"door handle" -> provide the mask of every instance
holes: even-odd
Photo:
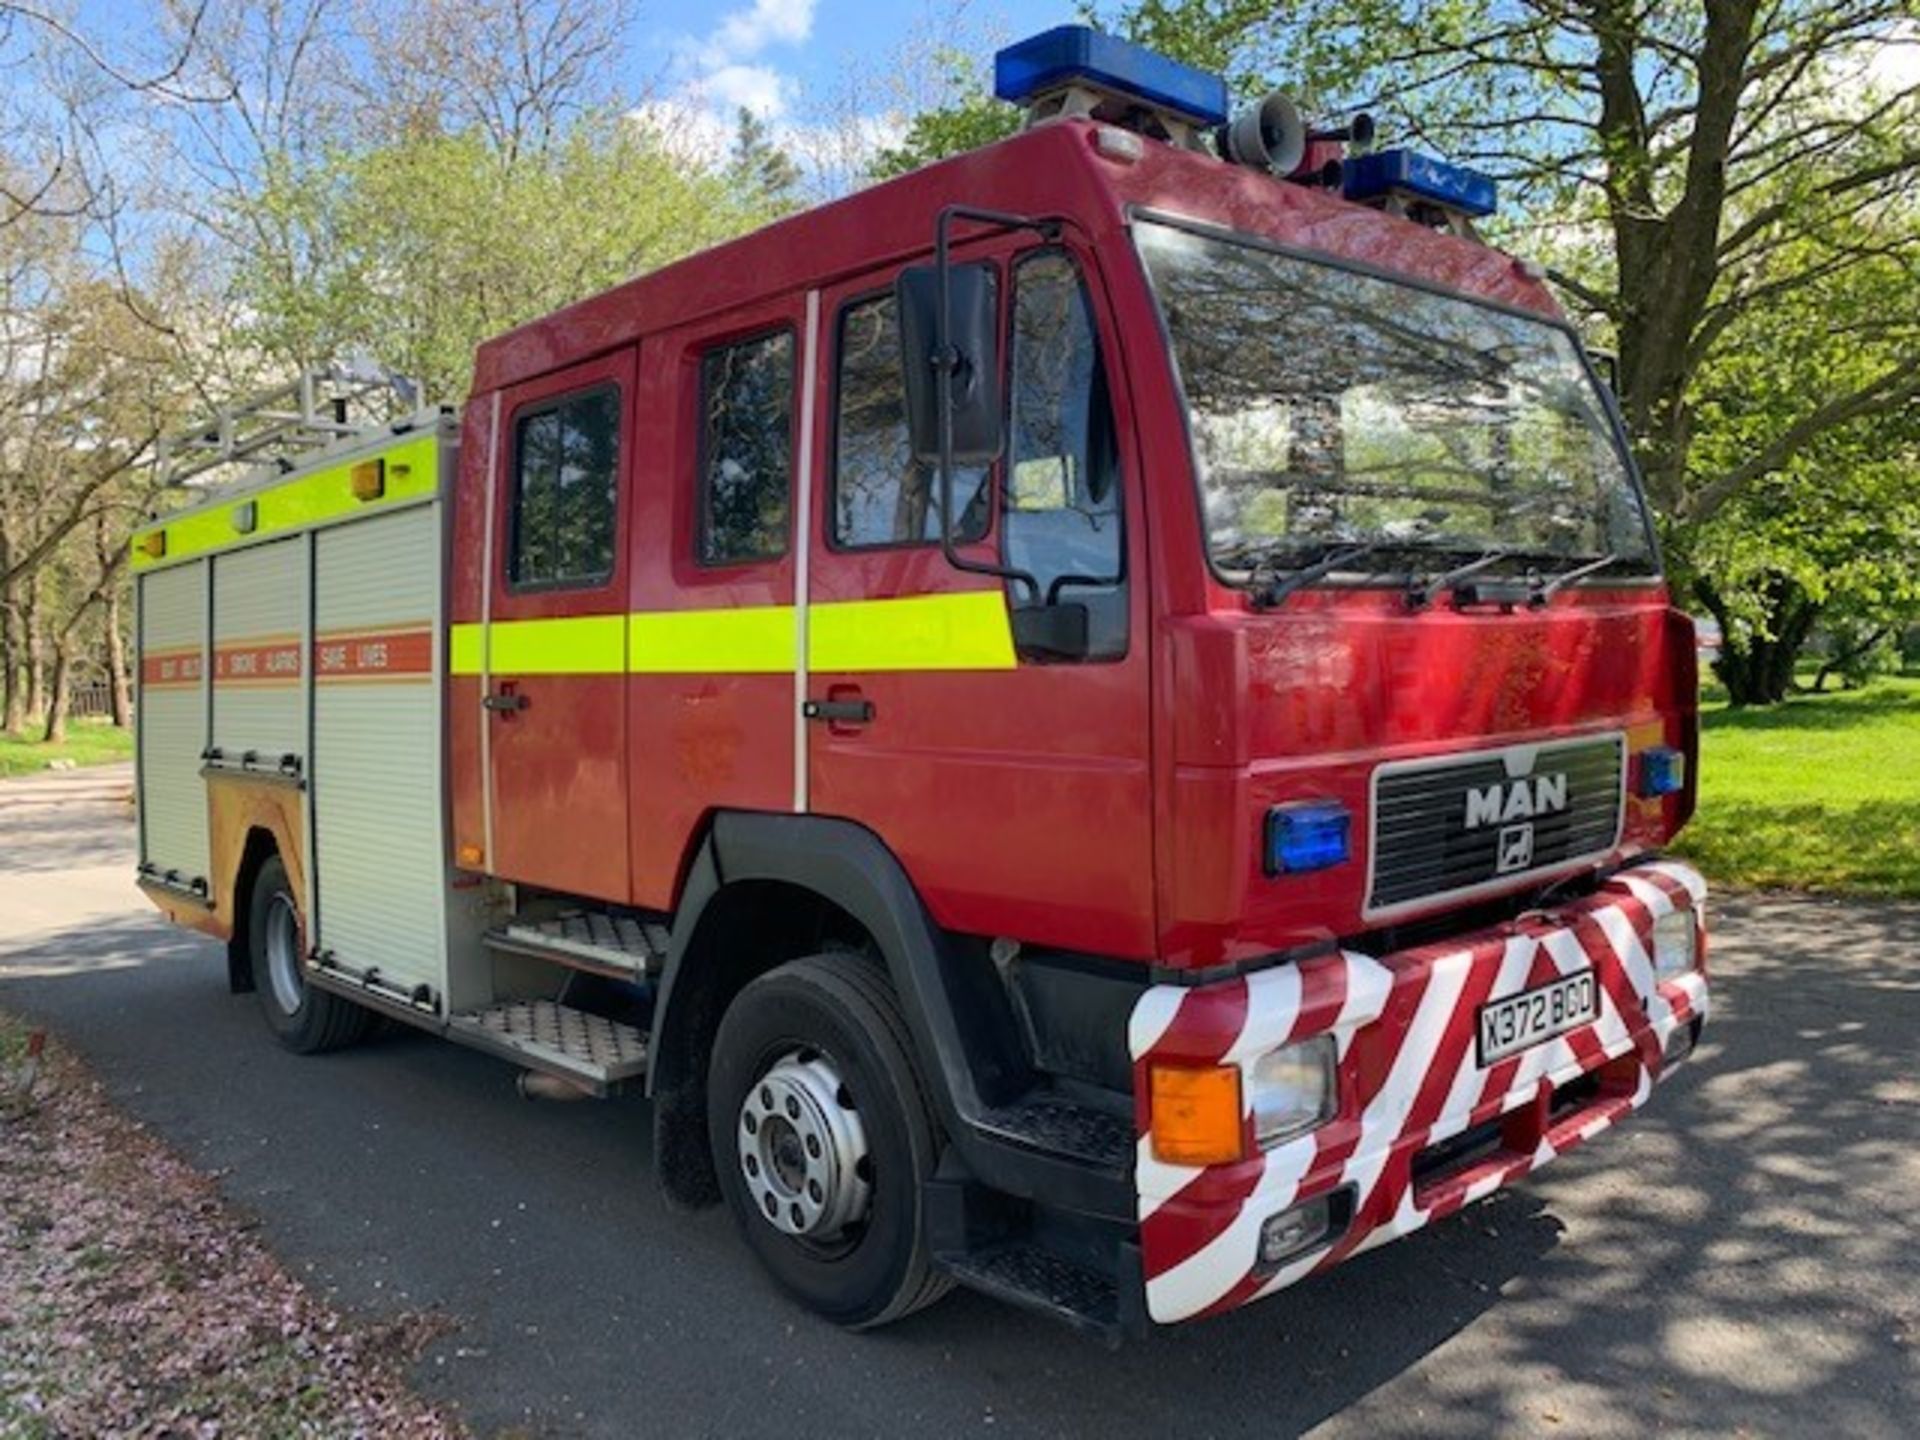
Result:
[[[835,724],[866,724],[874,720],[874,703],[865,699],[832,699],[822,700],[808,698],[803,705],[803,715],[810,720]]]
[[[531,702],[526,695],[507,691],[502,692],[485,696],[482,701],[483,707],[491,712],[510,714],[526,710]]]

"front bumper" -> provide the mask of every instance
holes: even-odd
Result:
[[[1484,931],[1380,957],[1340,951],[1204,987],[1154,986],[1134,1005],[1129,1028],[1139,1129],[1135,1175],[1147,1314],[1164,1324],[1233,1308],[1452,1213],[1593,1136],[1645,1101],[1674,1051],[1689,1043],[1707,1012],[1710,992],[1703,968],[1655,983],[1651,960],[1653,922],[1674,909],[1703,914],[1705,881],[1685,865],[1657,861],[1621,871],[1579,901]],[[1153,1155],[1147,1083],[1151,1063],[1240,1064],[1245,1105],[1255,1061],[1275,1046],[1321,1034],[1334,1035],[1339,1058],[1340,1108],[1322,1128],[1240,1161],[1206,1167],[1164,1163]],[[1481,1004],[1591,967],[1600,985],[1599,1019],[1482,1069],[1476,1048],[1477,1014]],[[1259,1265],[1259,1231],[1269,1218],[1319,1196],[1334,1197],[1334,1229],[1323,1242],[1271,1269]],[[1695,949],[1704,964],[1704,934]]]

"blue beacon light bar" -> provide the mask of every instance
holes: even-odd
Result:
[[[1472,169],[1408,149],[1395,148],[1347,159],[1343,172],[1343,194],[1350,200],[1372,199],[1398,191],[1477,218],[1493,214],[1498,204],[1495,180]]]
[[[1001,50],[995,56],[995,96],[1016,105],[1071,83],[1084,83],[1088,88],[1121,94],[1203,125],[1223,124],[1229,112],[1226,81],[1084,25],[1062,25]]]

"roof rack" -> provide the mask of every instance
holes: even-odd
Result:
[[[321,450],[389,425],[395,418],[415,413],[421,388],[418,382],[367,364],[335,365],[305,369],[294,380],[220,409],[204,423],[162,438],[156,453],[156,471],[162,485],[175,486],[223,465],[248,464],[283,474]]]

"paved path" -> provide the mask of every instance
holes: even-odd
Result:
[[[889,1332],[854,1338],[817,1324],[770,1292],[719,1213],[673,1216],[654,1198],[644,1101],[542,1106],[517,1099],[508,1067],[428,1037],[395,1036],[343,1054],[305,1061],[277,1050],[248,998],[226,995],[219,947],[159,924],[132,889],[127,770],[119,767],[0,784],[0,1004],[47,1020],[89,1056],[120,1101],[221,1181],[295,1271],[349,1309],[372,1314],[436,1304],[462,1322],[421,1364],[422,1387],[457,1402],[482,1434],[517,1427],[542,1435],[811,1436],[908,1435],[1322,1436],[1753,1434],[1914,1435],[1920,1395],[1920,907],[1738,898],[1717,907],[1717,1015],[1698,1058],[1633,1123],[1464,1215],[1253,1308],[1110,1354],[1044,1322],[964,1294]]]

